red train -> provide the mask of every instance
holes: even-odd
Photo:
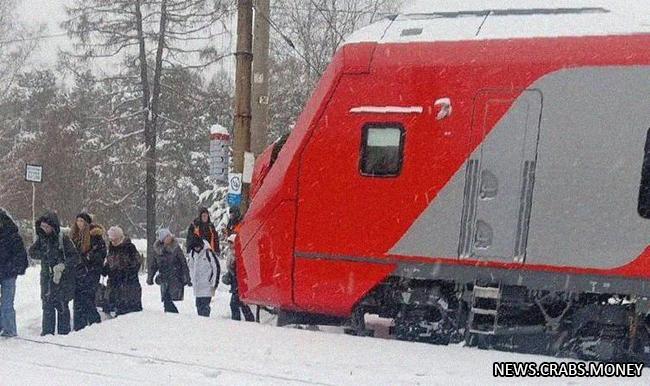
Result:
[[[392,318],[397,338],[445,343],[465,339],[469,345],[511,347],[591,358],[610,359],[650,356],[650,58],[650,6],[648,2],[583,1],[585,7],[565,6],[566,0],[540,3],[532,1],[465,1],[461,7],[423,5],[357,32],[337,53],[289,136],[271,146],[256,164],[252,203],[241,227],[236,248],[241,296],[246,302],[278,308],[284,321],[346,322],[350,332],[366,335],[365,314]]]

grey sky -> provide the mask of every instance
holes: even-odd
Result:
[[[58,25],[66,19],[64,7],[68,0],[18,0],[18,13],[23,21],[30,25],[37,26],[43,24],[47,26],[46,35],[59,33],[63,32]],[[56,61],[56,57],[59,47],[66,47],[69,42],[66,36],[55,38],[47,39],[41,42],[39,51],[32,57],[32,61],[37,65],[43,65],[52,64]]]

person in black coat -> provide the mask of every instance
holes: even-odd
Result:
[[[229,207],[229,220],[225,229],[226,238],[230,236],[235,233],[236,233],[236,229],[235,229],[242,219],[240,208],[236,206]]]
[[[184,287],[192,285],[188,266],[186,258],[177,241],[168,229],[161,229],[158,233],[158,239],[154,245],[154,256],[148,260],[149,263],[147,285],[153,285],[155,276],[155,283],[160,285],[161,293],[161,300],[163,303],[165,312],[174,313],[179,313],[173,301],[182,301],[184,297]],[[159,273],[157,277],[155,273]]]
[[[108,233],[110,241],[108,251],[108,256],[105,263],[103,274],[108,277],[107,287],[108,299],[108,304],[104,311],[108,313],[115,311],[116,316],[123,315],[129,313],[142,311],[142,290],[139,278],[139,272],[141,265],[141,257],[135,246],[129,238],[125,236],[123,230],[116,226],[109,229]]]
[[[76,286],[73,310],[74,310],[74,330],[78,331],[90,325],[101,322],[101,318],[97,310],[95,300],[103,267],[107,252],[107,248],[104,239],[104,228],[93,223],[89,214],[81,213],[77,217],[71,229],[71,238],[80,254],[80,258],[76,274]]]
[[[42,335],[53,335],[56,329],[59,334],[64,335],[70,333],[71,325],[69,303],[74,297],[76,269],[79,259],[77,250],[70,238],[62,233],[58,217],[55,213],[49,212],[37,220],[36,225],[37,240],[30,248],[30,255],[33,259],[41,261],[41,297],[43,305]]]
[[[231,234],[228,239],[229,247],[229,254],[227,262],[227,266],[228,270],[222,278],[223,283],[230,286],[231,300],[230,298],[231,319],[233,320],[240,321],[243,314],[246,321],[251,322],[255,321],[255,318],[249,306],[241,301],[239,297],[236,270],[236,265],[235,258],[233,254],[234,242],[236,234]]]
[[[237,235],[238,226],[242,219],[242,216],[239,208],[234,206],[229,209],[229,221],[225,230],[229,247],[228,249],[229,253],[227,264],[228,270],[222,279],[223,284],[230,285],[231,298],[230,302],[231,314],[231,318],[240,322],[242,313],[246,321],[255,321],[255,318],[249,306],[242,302],[239,297],[236,269],[236,264],[234,254],[234,242]]]
[[[16,318],[14,306],[14,300],[16,289],[16,282],[17,276],[24,274],[28,266],[28,260],[24,245],[19,233],[19,229],[9,215],[4,209],[0,208],[0,336],[7,337],[13,337],[17,336]]]

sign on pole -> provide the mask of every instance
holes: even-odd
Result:
[[[27,182],[31,182],[32,186],[32,226],[35,227],[36,207],[35,208],[36,198],[36,183],[43,183],[43,165],[26,164],[25,173],[25,179]],[[34,241],[36,238],[36,229],[34,228]]]
[[[255,157],[253,153],[249,152],[244,152],[244,167],[242,181],[245,183],[250,184],[252,181],[253,174],[255,163]]]
[[[38,183],[42,183],[43,179],[43,167],[40,165],[27,164],[26,166],[25,173],[25,179],[27,182]]]
[[[238,206],[241,204],[242,194],[242,184],[243,186],[242,177],[243,177],[241,173],[231,173],[228,177],[229,182],[228,191],[228,202],[229,206]]]
[[[210,128],[210,176],[217,182],[227,182],[228,176],[228,169],[230,154],[230,135],[225,127],[219,125],[215,125]]]

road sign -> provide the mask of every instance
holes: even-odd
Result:
[[[241,173],[231,173],[228,178],[229,182],[229,188],[228,193],[231,194],[240,195],[242,192],[242,177],[243,177]]]
[[[239,206],[241,205],[241,201],[242,195],[240,194],[228,194],[228,206],[230,207]]]
[[[228,177],[229,184],[228,187],[228,202],[229,206],[240,206],[242,199],[242,173],[231,173]]]
[[[38,183],[42,183],[43,179],[43,166],[39,165],[28,164],[26,165],[25,174],[25,179],[27,182]]]

